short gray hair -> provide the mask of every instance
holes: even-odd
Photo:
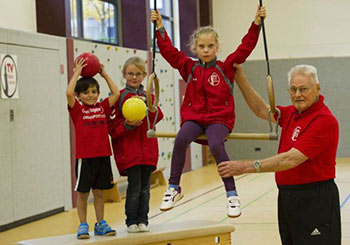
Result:
[[[292,77],[297,74],[305,75],[306,76],[312,79],[312,82],[316,83],[314,84],[319,84],[319,82],[317,74],[317,70],[314,66],[310,65],[302,64],[301,65],[297,65],[292,68],[291,69],[288,73],[288,84],[290,85]]]

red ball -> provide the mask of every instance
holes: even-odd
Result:
[[[82,69],[81,76],[84,77],[92,77],[94,76],[100,71],[101,65],[98,58],[93,54],[91,53],[83,53],[76,58],[76,61],[83,58],[84,60],[85,58],[85,64],[88,64]]]

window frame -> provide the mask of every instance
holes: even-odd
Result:
[[[163,21],[164,26],[167,31],[167,33],[169,37],[173,43],[175,42],[174,37],[175,39],[175,30],[174,11],[174,0],[162,0],[163,4],[163,9],[166,3],[168,6],[170,10],[171,15],[166,15],[162,13],[160,13]],[[150,27],[151,32],[150,32],[152,36],[151,37],[151,42],[153,42],[153,23],[151,23]],[[153,5],[154,0],[148,0],[149,2],[149,7],[155,7]],[[171,30],[166,29],[167,23],[169,23],[171,27]],[[159,49],[157,45],[156,48],[156,52],[159,52]],[[172,31],[171,32],[171,33],[168,32]]]
[[[115,45],[119,46],[122,42],[122,38],[121,34],[122,34],[121,13],[121,0],[96,0],[98,1],[108,3],[114,5],[115,13],[114,12],[115,32],[115,42],[108,42],[97,40],[86,38],[84,36],[84,25],[83,14],[84,16],[83,7],[83,0],[69,0],[72,1],[70,2],[75,1],[76,5],[76,13],[75,13],[77,17],[77,36],[73,36],[72,34],[73,30],[71,32],[71,37],[75,39],[82,40],[90,41],[92,42],[104,44]]]

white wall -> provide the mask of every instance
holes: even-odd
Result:
[[[266,29],[272,76],[274,80],[276,105],[286,105],[290,104],[287,88],[287,72],[294,65],[305,63],[316,65],[321,85],[321,92],[325,97],[325,102],[330,108],[338,120],[340,127],[340,136],[337,157],[349,157],[349,112],[347,91],[350,91],[350,71],[348,67],[350,56],[350,34],[349,29],[350,17],[348,13],[350,6],[350,0],[296,0],[292,1],[270,0],[263,0],[267,10]],[[213,19],[214,25],[218,30],[222,44],[221,51],[218,56],[221,60],[236,48],[247,31],[249,24],[253,19],[259,1],[215,0],[213,4]],[[231,159],[249,158],[260,159],[275,153],[278,147],[277,142],[249,141],[228,141],[226,147]],[[266,70],[263,42],[261,33],[258,45],[253,52],[244,68],[246,74],[251,84],[267,102],[267,93],[265,80]],[[237,121],[235,127],[236,132],[268,132],[268,124],[264,121],[258,119],[248,108],[237,86],[234,94],[235,100]],[[260,151],[254,150],[258,148],[262,149]]]
[[[350,9],[350,0],[296,0],[290,1],[272,0],[266,1],[263,2],[267,9],[266,30],[269,53],[270,59],[287,58],[315,57],[336,56],[334,57],[346,56],[350,56],[350,34],[349,30],[350,16],[348,12]],[[220,39],[222,43],[221,50],[218,56],[222,59],[237,47],[241,39],[247,31],[249,24],[253,19],[259,1],[224,0],[215,0],[213,3],[213,19],[214,25],[219,31]],[[261,37],[258,45],[250,57],[250,59],[265,59],[264,55],[262,41]]]
[[[31,32],[37,32],[36,25],[36,11],[35,0],[0,0],[0,27],[8,29],[19,30]]]

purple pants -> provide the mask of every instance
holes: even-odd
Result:
[[[171,167],[171,171],[169,180],[169,184],[180,185],[180,179],[184,166],[185,162],[186,150],[189,144],[193,141],[200,135],[205,133],[207,138],[209,147],[211,152],[216,160],[217,164],[223,161],[229,161],[229,158],[225,149],[224,145],[225,137],[229,133],[229,129],[225,125],[221,124],[214,124],[203,126],[193,121],[186,121],[181,127],[176,137],[172,155]],[[226,191],[236,190],[234,178],[230,177],[231,178],[222,178],[225,186]]]

